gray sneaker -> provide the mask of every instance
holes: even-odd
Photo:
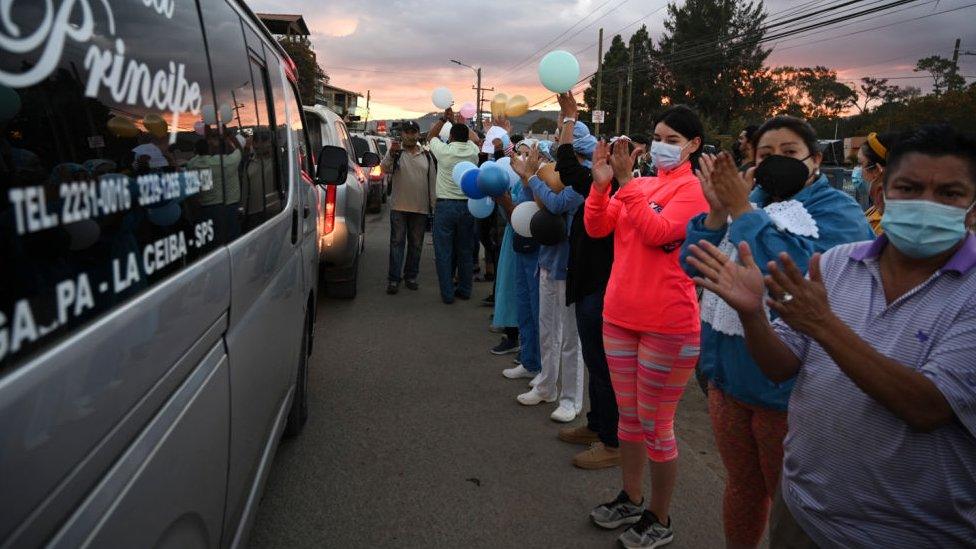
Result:
[[[598,526],[607,529],[614,529],[624,525],[637,523],[641,518],[644,511],[644,504],[643,499],[640,504],[635,504],[631,502],[629,497],[625,491],[621,490],[616,499],[608,503],[601,504],[592,510],[590,514],[591,520]]]
[[[672,542],[674,536],[670,523],[666,526],[660,523],[657,517],[650,511],[645,510],[639,521],[625,531],[618,539],[621,546],[627,549],[651,549],[663,546]]]

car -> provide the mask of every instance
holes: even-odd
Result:
[[[380,166],[375,166],[370,171],[370,175],[374,177],[378,175],[382,177],[381,199],[382,203],[387,203],[387,197],[392,193],[392,185],[391,174],[385,173]],[[379,155],[381,159],[386,156],[391,146],[392,142],[389,137],[381,136],[369,136],[375,143]]]
[[[845,165],[843,140],[834,139],[830,140],[818,140],[818,145],[823,156],[820,168],[821,173],[826,176],[831,186],[848,194],[864,209],[869,208],[869,199],[866,188],[859,188],[853,182],[853,169]]]
[[[372,166],[368,173],[368,178],[369,184],[367,198],[367,213],[377,213],[381,211],[383,200],[385,193],[385,177],[380,166]],[[366,152],[371,152],[381,157],[385,156],[380,154],[380,146],[374,136],[358,133],[352,133],[352,141],[357,158],[361,160]]]
[[[356,296],[357,290],[360,258],[365,246],[367,197],[369,189],[367,170],[378,168],[379,159],[373,151],[365,150],[357,151],[353,143],[358,137],[351,137],[341,117],[323,105],[305,106],[306,130],[316,150],[329,146],[341,148],[346,152],[349,163],[343,185],[316,185],[319,201],[323,206],[318,213],[320,231],[318,237],[320,254],[321,276],[326,293],[332,297],[350,299]]]
[[[243,1],[152,2],[104,0],[57,18],[50,2],[9,3],[0,18],[17,22],[20,34],[38,39],[0,41],[0,92],[3,96],[3,185],[0,216],[0,547],[243,547],[281,437],[298,435],[308,419],[308,371],[316,316],[318,267],[316,195],[294,64]]]

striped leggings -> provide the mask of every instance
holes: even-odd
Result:
[[[678,454],[673,428],[674,413],[688,380],[693,373],[699,352],[699,333],[669,334],[633,331],[605,321],[603,331],[605,349],[613,387],[619,409],[618,436],[621,441],[634,442],[644,441],[649,459],[656,462],[664,462],[676,459]]]

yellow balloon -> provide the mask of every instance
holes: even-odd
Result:
[[[115,116],[107,121],[107,127],[110,132],[117,137],[122,138],[134,138],[139,134],[139,130],[129,119],[118,116]]]
[[[503,116],[505,113],[508,100],[507,95],[503,93],[499,93],[494,96],[491,102],[491,108],[492,116],[495,117]]]
[[[517,95],[512,97],[508,100],[505,115],[511,118],[521,116],[528,112],[528,107],[529,107],[527,98],[521,95]]]
[[[168,132],[168,124],[160,115],[153,113],[145,116],[143,122],[144,127],[154,136],[158,138],[164,137]]]

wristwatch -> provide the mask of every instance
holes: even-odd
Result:
[[[570,123],[571,123],[575,124],[577,120],[575,118],[569,117],[565,117],[562,121],[563,124]]]

